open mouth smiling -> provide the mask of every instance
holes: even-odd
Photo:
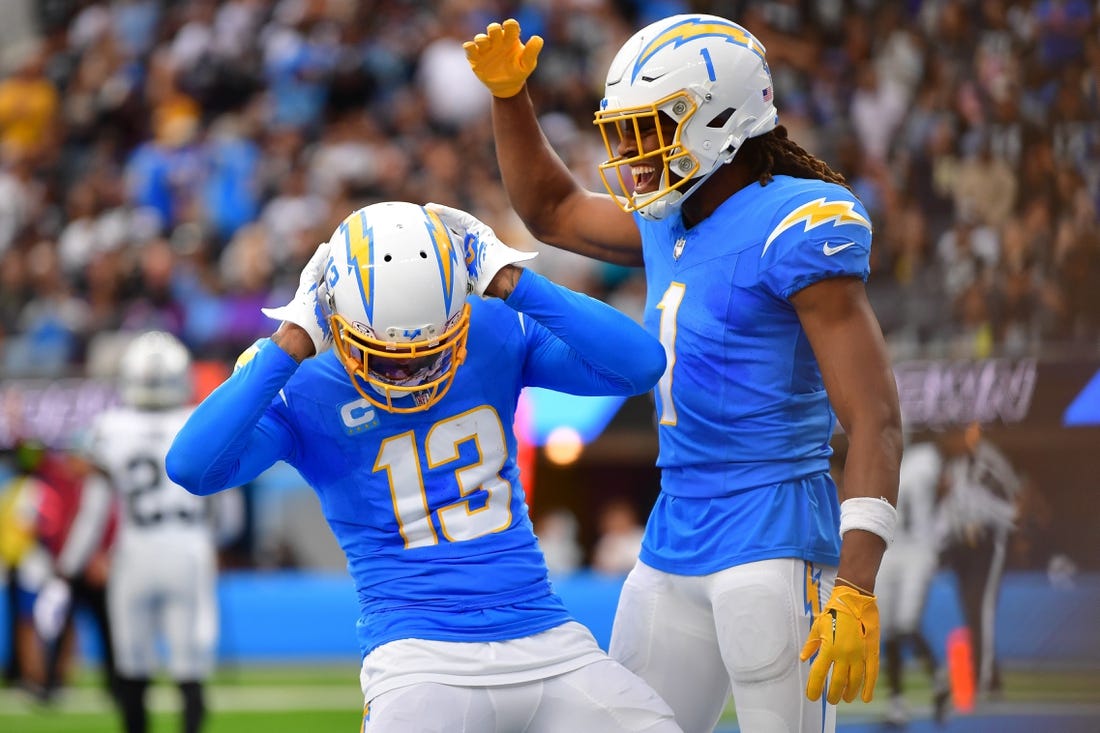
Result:
[[[634,191],[638,193],[645,193],[655,191],[658,180],[657,170],[655,166],[643,163],[631,167],[631,171],[634,185]]]

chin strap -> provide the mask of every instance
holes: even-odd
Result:
[[[682,188],[664,195],[650,203],[638,207],[637,211],[646,219],[655,221],[665,219],[674,211],[680,208],[684,200],[704,183],[718,170],[724,165],[731,161],[736,152],[736,148],[727,160],[714,166],[711,170],[702,176],[691,180]],[[663,176],[661,182],[665,182]]]

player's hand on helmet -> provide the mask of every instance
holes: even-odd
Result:
[[[33,608],[33,619],[35,628],[41,638],[46,641],[51,643],[59,636],[65,621],[71,601],[71,592],[68,582],[61,578],[55,577],[47,581],[36,597]]]
[[[863,702],[871,702],[878,673],[880,632],[879,617],[875,596],[864,594],[849,586],[835,585],[832,595],[820,614],[814,621],[800,657],[804,662],[817,653],[810,669],[806,692],[809,700],[818,700],[821,696],[831,667],[832,672],[829,678],[827,699],[830,704],[837,704],[841,699],[851,703],[862,689]]]
[[[330,256],[330,242],[325,242],[318,247],[301,272],[299,286],[292,300],[285,305],[275,308],[262,308],[262,312],[270,318],[295,324],[304,330],[309,336],[315,349],[314,354],[320,354],[332,345],[332,336],[328,318],[329,312],[327,303],[328,289],[325,272]]]
[[[490,286],[498,272],[508,265],[534,258],[538,253],[520,251],[508,246],[502,242],[491,228],[467,212],[435,203],[428,203],[425,207],[438,215],[446,227],[463,237],[463,252],[472,291],[481,296],[491,295]]]
[[[515,19],[507,19],[503,24],[493,23],[488,26],[485,33],[477,34],[474,39],[463,44],[471,68],[480,81],[498,98],[509,98],[519,93],[537,64],[537,57],[543,45],[543,39],[539,36],[532,36],[525,44],[520,41],[520,25]]]

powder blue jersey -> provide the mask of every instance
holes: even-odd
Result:
[[[656,390],[663,491],[649,523],[642,559],[659,569],[687,574],[707,573],[742,562],[779,557],[796,557],[834,565],[839,558],[838,505],[835,488],[828,476],[831,437],[835,422],[816,359],[790,299],[798,291],[824,278],[851,276],[865,280],[869,273],[870,219],[862,204],[845,187],[817,180],[778,176],[768,185],[753,184],[737,192],[697,226],[686,230],[679,215],[658,222],[635,217],[641,232],[648,289],[645,326],[665,344],[669,364]]]
[[[357,393],[332,350],[299,365],[275,344],[263,339],[252,357],[198,407],[169,452],[168,471],[193,493],[208,493],[248,481],[279,459],[293,465],[316,492],[327,520],[346,556],[359,596],[358,636],[363,656],[383,643],[404,638],[452,641],[486,641],[512,639],[544,631],[571,618],[553,589],[528,515],[515,458],[514,414],[521,388],[530,385],[579,394],[638,394],[652,387],[665,365],[662,347],[622,314],[603,304],[567,290],[527,270],[507,301],[473,298],[467,357],[444,399],[427,411],[394,415],[375,407]]]

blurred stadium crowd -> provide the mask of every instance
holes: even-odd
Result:
[[[91,372],[113,363],[112,332],[158,328],[177,333],[200,358],[229,359],[273,327],[258,309],[287,299],[305,259],[348,211],[376,200],[436,201],[469,209],[519,247],[537,247],[511,212],[498,180],[489,119],[489,96],[469,71],[461,44],[496,19],[512,16],[548,41],[530,88],[549,135],[570,166],[599,188],[595,164],[605,156],[592,120],[609,56],[634,29],[660,16],[682,11],[716,12],[740,21],[766,43],[781,120],[804,146],[844,173],[873,216],[876,232],[869,291],[896,355],[968,356],[1100,351],[1100,7],[1086,0],[863,0],[699,2],[668,0],[447,0],[431,3],[396,0],[6,0],[0,88],[0,373],[12,376]],[[544,248],[536,267],[637,315],[645,297],[641,275]]]

